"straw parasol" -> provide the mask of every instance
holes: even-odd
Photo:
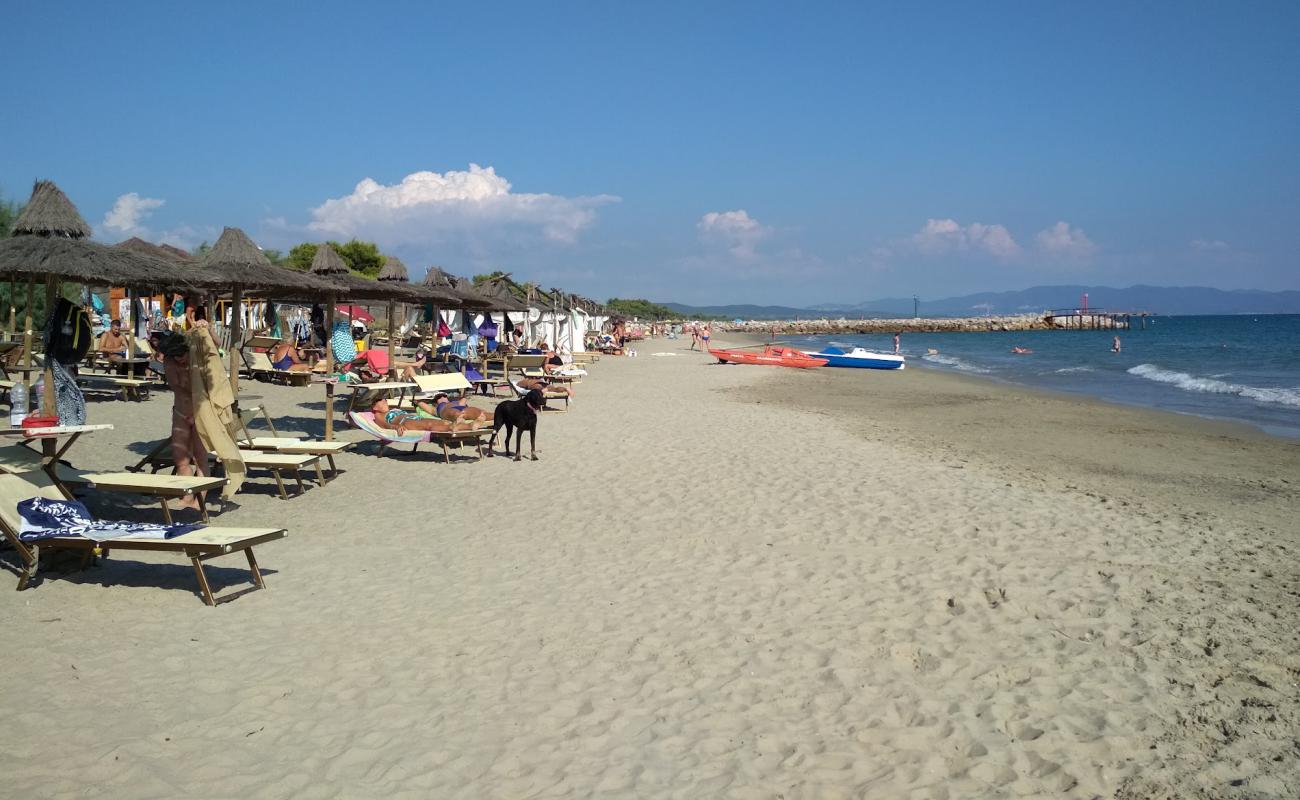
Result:
[[[232,317],[230,345],[230,376],[232,387],[237,397],[238,381],[238,367],[236,361],[242,341],[240,308],[245,290],[266,297],[316,298],[329,297],[339,289],[336,285],[318,277],[272,265],[260,248],[239,228],[226,227],[212,248],[200,261],[200,271],[207,286],[231,289]]]
[[[149,256],[88,241],[91,229],[66,195],[52,181],[36,181],[29,201],[14,226],[12,238],[0,242],[0,276],[25,279],[27,283],[27,307],[24,345],[28,368],[31,364],[33,331],[31,315],[34,281],[39,278],[46,282],[47,307],[52,308],[57,297],[59,281],[70,280],[84,284],[189,288],[189,283],[168,263]],[[47,362],[44,405],[46,414],[54,414],[54,384],[50,366]]]
[[[423,280],[423,285],[435,287],[452,293],[459,300],[459,307],[478,310],[520,310],[516,308],[503,308],[500,302],[479,292],[470,281],[450,274],[436,266],[429,266]]]

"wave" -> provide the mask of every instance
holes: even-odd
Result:
[[[1154,364],[1142,364],[1129,369],[1128,373],[1146,379],[1175,386],[1187,391],[1240,396],[1261,402],[1300,407],[1300,388],[1265,388],[1231,383],[1207,377],[1200,377],[1185,373],[1162,369]]]
[[[1054,370],[1053,372],[1057,374],[1063,374],[1076,373],[1091,372],[1095,371],[1092,367],[1082,366],[1077,366],[1075,367],[1067,367]]]
[[[940,354],[927,354],[921,357],[923,360],[947,366],[962,371],[985,374],[991,372],[991,370],[969,364],[957,358]]]

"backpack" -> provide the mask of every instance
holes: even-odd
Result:
[[[94,342],[94,338],[89,320],[83,309],[64,298],[60,298],[53,309],[46,331],[46,353],[64,366],[77,363],[85,358]]]

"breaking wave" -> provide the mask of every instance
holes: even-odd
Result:
[[[1074,367],[1067,367],[1054,370],[1053,372],[1057,374],[1063,374],[1076,373],[1091,372],[1095,371],[1092,367],[1084,366],[1076,366]]]
[[[991,371],[988,369],[972,365],[965,362],[958,358],[940,354],[927,354],[921,357],[923,360],[947,366],[962,371],[985,374]]]
[[[1279,404],[1294,407],[1300,407],[1300,388],[1265,388],[1231,383],[1207,377],[1199,377],[1186,373],[1162,369],[1152,364],[1142,364],[1129,369],[1127,373],[1146,379],[1175,386],[1186,391],[1240,396],[1262,402]]]

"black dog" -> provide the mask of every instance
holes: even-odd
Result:
[[[545,399],[541,391],[533,389],[525,394],[523,398],[499,403],[494,411],[493,434],[489,442],[488,457],[492,456],[497,434],[504,425],[506,430],[505,443],[507,456],[511,456],[510,443],[511,435],[517,430],[514,452],[514,461],[521,461],[522,434],[526,431],[530,434],[531,460],[538,460],[535,450],[536,427],[538,414],[545,404]]]

